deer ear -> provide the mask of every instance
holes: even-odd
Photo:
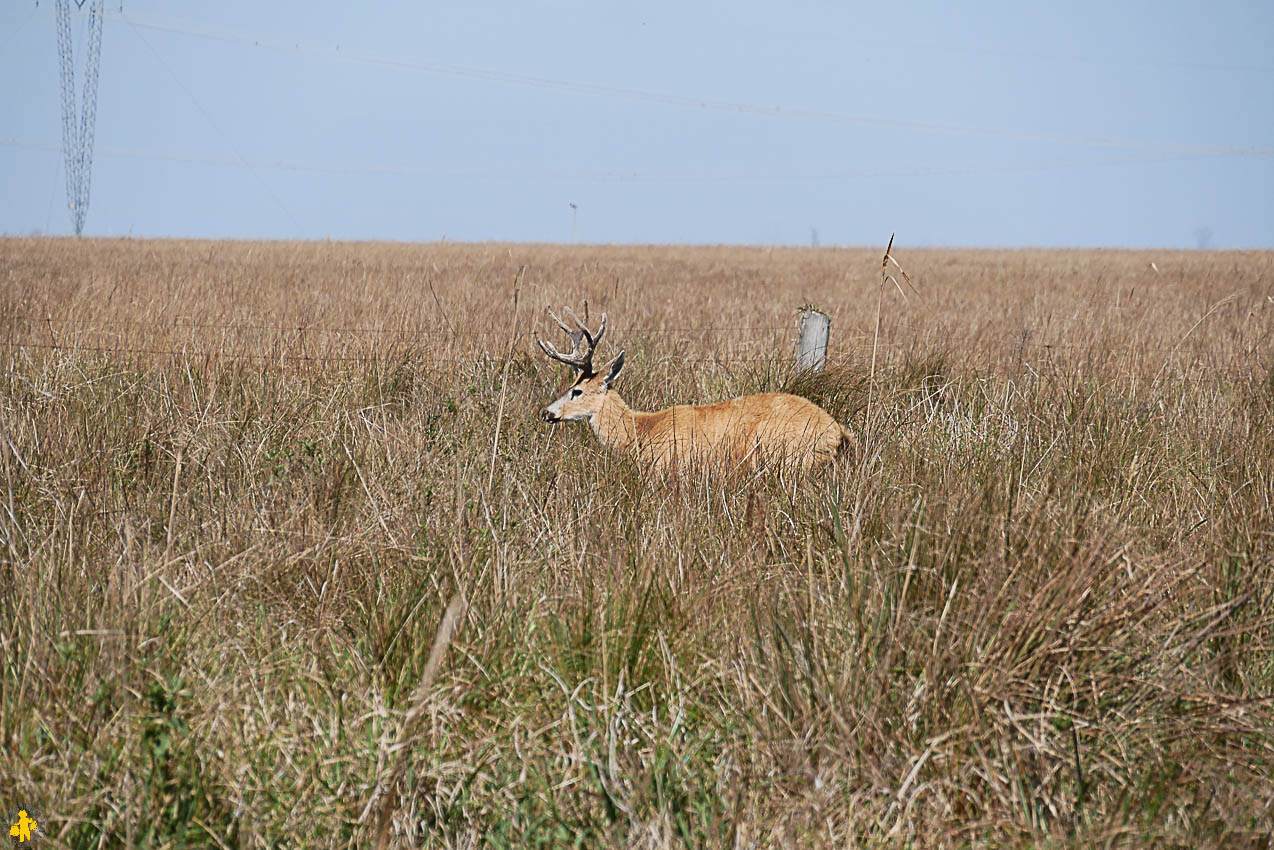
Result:
[[[625,360],[625,352],[621,350],[618,356],[612,362],[608,368],[604,383],[608,386],[619,376],[623,368]]]

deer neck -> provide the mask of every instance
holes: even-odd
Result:
[[[590,426],[601,443],[611,450],[632,453],[636,448],[636,418],[642,414],[629,408],[620,395],[613,390],[608,390],[605,395],[601,409],[589,419]]]

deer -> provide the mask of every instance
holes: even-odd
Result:
[[[760,470],[774,463],[780,470],[793,469],[803,474],[827,465],[856,442],[853,433],[811,400],[785,393],[766,393],[743,396],[715,404],[679,405],[653,412],[634,411],[612,387],[626,365],[624,349],[600,370],[593,363],[596,347],[605,333],[607,318],[603,312],[595,334],[568,306],[564,311],[577,327],[573,329],[551,309],[547,312],[574,343],[566,355],[536,333],[536,342],[545,356],[573,368],[578,374],[567,390],[540,413],[546,423],[587,420],[595,436],[609,450],[634,457],[640,466],[659,474],[695,467]]]

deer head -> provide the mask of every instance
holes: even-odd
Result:
[[[572,351],[568,354],[561,353],[550,343],[537,337],[537,344],[546,356],[570,366],[579,373],[573,384],[555,401],[542,411],[541,418],[548,423],[592,418],[600,412],[611,383],[619,376],[624,364],[624,351],[600,371],[594,370],[593,361],[596,345],[602,338],[606,329],[606,313],[602,314],[599,327],[594,335],[581,319],[568,307],[564,311],[577,327],[573,329],[550,309],[549,314],[572,341]]]

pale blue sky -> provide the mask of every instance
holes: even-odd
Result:
[[[946,3],[562,2],[317,4],[236,0],[214,3],[106,0],[89,235],[570,242],[575,202],[581,242],[809,243],[814,228],[824,244],[878,244],[894,230],[906,246],[1196,246],[1205,227],[1212,247],[1274,249],[1274,3],[981,3],[962,8]],[[68,233],[53,0],[0,0],[0,233]],[[82,78],[86,8],[75,12],[77,80]]]

